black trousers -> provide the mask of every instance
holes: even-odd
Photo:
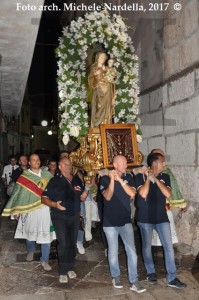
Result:
[[[73,270],[74,264],[75,263],[76,249],[77,236],[79,228],[79,223],[80,217],[79,213],[74,216],[55,216],[51,215],[52,221],[55,231],[57,239],[58,245],[57,244],[58,260],[58,269],[59,275],[67,275],[68,271],[69,271]]]

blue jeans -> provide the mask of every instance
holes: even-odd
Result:
[[[83,231],[79,229],[78,232],[77,238],[77,242],[82,243],[83,243],[84,239],[84,231]]]
[[[167,282],[169,282],[176,278],[176,269],[172,239],[171,234],[170,223],[168,222],[158,224],[154,224],[142,223],[138,222],[138,226],[139,226],[142,238],[142,251],[145,267],[147,271],[147,274],[155,273],[155,269],[153,260],[151,246],[152,242],[152,238],[153,230],[154,228],[158,234],[164,250],[165,262],[166,269],[167,273]]]
[[[86,216],[85,207],[85,203],[81,201],[80,207],[80,211],[84,221],[85,224],[86,221]]]
[[[51,244],[49,243],[44,243],[46,244],[41,244],[41,250],[42,256],[40,257],[40,261],[43,262],[47,262],[49,261],[50,249]],[[32,241],[26,240],[26,244],[27,252],[30,253],[28,252],[33,252],[34,254],[35,250],[35,241]]]
[[[132,224],[129,223],[119,227],[103,227],[107,240],[108,244],[108,258],[110,270],[112,277],[115,277],[120,276],[120,271],[118,257],[118,236],[120,235],[121,238],[124,244],[127,256],[127,260],[128,270],[129,281],[132,283],[138,280],[137,269],[137,257],[134,240],[134,234]]]

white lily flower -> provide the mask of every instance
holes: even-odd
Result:
[[[79,128],[76,126],[74,126],[70,128],[70,135],[76,137],[79,135]]]
[[[65,146],[66,145],[67,145],[70,139],[68,134],[65,133],[62,139],[62,140]]]
[[[59,95],[60,98],[63,98],[64,94],[64,91],[62,90],[60,90]]]

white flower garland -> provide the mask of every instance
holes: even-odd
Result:
[[[59,106],[61,118],[59,126],[62,134],[64,145],[69,141],[69,134],[78,138],[84,135],[88,132],[88,116],[87,93],[87,78],[85,61],[87,56],[87,51],[88,47],[94,45],[98,42],[103,44],[110,57],[114,59],[114,66],[117,72],[116,87],[115,116],[114,123],[135,123],[138,136],[141,135],[140,124],[140,120],[137,116],[139,111],[138,100],[139,87],[138,86],[138,59],[134,52],[134,48],[131,39],[127,33],[127,28],[121,17],[114,14],[112,17],[105,9],[99,12],[95,11],[91,13],[87,13],[84,18],[80,17],[76,21],[72,21],[70,25],[64,28],[63,35],[60,39],[60,43],[57,49],[57,55],[59,59],[58,64],[58,87],[61,104]]]

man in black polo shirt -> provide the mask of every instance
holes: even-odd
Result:
[[[60,283],[68,283],[68,278],[75,278],[76,274],[73,270],[74,265],[75,261],[76,251],[76,244],[79,227],[80,204],[80,200],[84,201],[88,194],[89,187],[87,185],[84,190],[82,182],[78,176],[72,176],[72,165],[71,161],[67,158],[62,158],[59,162],[59,167],[61,174],[56,176],[52,178],[43,193],[41,201],[47,206],[51,207],[51,217],[57,238],[58,244],[58,259],[59,269],[58,269],[60,277],[59,278]]]
[[[150,284],[157,283],[157,280],[151,249],[153,229],[157,231],[164,250],[165,262],[167,274],[167,286],[178,288],[183,288],[187,285],[183,283],[176,277],[176,269],[172,241],[170,225],[166,209],[166,198],[171,197],[170,177],[166,174],[162,173],[165,164],[163,156],[158,153],[154,153],[148,155],[147,163],[150,168],[143,174],[139,174],[136,176],[137,188],[138,193],[136,209],[137,219],[142,238],[142,251],[145,265],[147,272],[147,278]]]
[[[13,171],[11,177],[12,181],[16,182],[18,178],[23,172],[25,170],[28,168],[28,161],[27,156],[22,154],[21,156],[20,154],[19,161],[19,167]]]
[[[137,256],[134,241],[134,234],[131,219],[131,211],[130,202],[134,197],[136,193],[134,180],[131,174],[126,174],[127,162],[126,158],[121,155],[115,156],[113,162],[114,170],[110,171],[108,176],[102,176],[100,183],[100,190],[103,196],[104,203],[103,214],[103,227],[108,243],[108,259],[111,273],[113,280],[112,280],[114,288],[121,288],[123,287],[120,281],[120,271],[118,259],[118,236],[120,235],[124,243],[127,256],[128,270],[129,280],[132,285],[130,289],[139,293],[146,291],[140,284],[138,280],[137,269]]]

